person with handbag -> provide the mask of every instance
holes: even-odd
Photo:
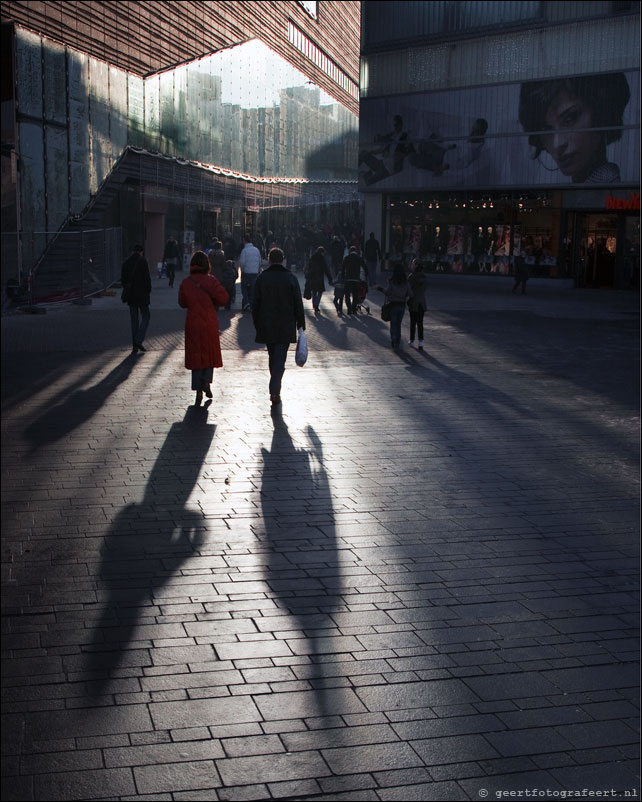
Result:
[[[209,399],[213,397],[211,386],[214,368],[222,367],[217,307],[226,305],[229,300],[228,293],[223,286],[214,276],[210,275],[211,267],[208,257],[203,251],[198,251],[191,257],[190,276],[185,278],[180,285],[178,299],[179,305],[187,310],[185,326],[185,367],[192,372],[192,390],[196,391],[195,406],[200,405],[204,393]]]
[[[391,346],[396,350],[400,347],[401,341],[401,326],[405,310],[406,303],[411,296],[412,292],[406,276],[405,269],[401,263],[398,263],[394,266],[392,275],[385,290],[381,285],[376,285],[374,289],[377,289],[385,294],[385,301],[384,306],[388,306],[390,321],[390,326]]]
[[[256,333],[255,341],[266,345],[269,357],[269,369],[270,375],[269,388],[270,400],[273,407],[281,404],[281,387],[289,345],[297,342],[297,330],[305,330],[305,318],[300,286],[296,277],[283,265],[284,255],[282,249],[274,248],[268,254],[268,266],[258,277],[255,284],[252,302],[252,315]]]
[[[132,336],[132,354],[147,351],[143,345],[150,318],[149,308],[150,304],[151,280],[148,263],[143,254],[143,246],[135,245],[130,256],[123,263],[121,271],[121,282],[123,289],[121,296],[122,301],[129,305]]]

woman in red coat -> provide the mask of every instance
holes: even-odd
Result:
[[[228,293],[214,276],[209,275],[211,268],[207,255],[200,250],[192,256],[190,266],[190,276],[183,280],[179,289],[179,305],[187,310],[185,329],[185,367],[192,372],[192,389],[196,391],[196,405],[200,405],[204,393],[208,398],[212,398],[211,384],[213,377],[213,368],[222,366],[218,320],[216,308],[227,304],[229,299]]]

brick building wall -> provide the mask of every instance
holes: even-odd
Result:
[[[108,2],[80,2],[76,0],[33,2],[2,0],[2,22],[15,22],[40,34],[59,41],[111,64],[139,75],[143,75],[252,38],[259,38],[354,113],[358,114],[358,101],[342,88],[309,58],[289,42],[287,22],[291,21],[355,83],[359,84],[360,1],[321,0],[318,4],[318,16],[314,20],[295,0],[244,0],[240,2],[228,0],[188,0],[159,2],[112,0]]]

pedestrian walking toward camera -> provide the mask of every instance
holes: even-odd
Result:
[[[419,260],[415,260],[412,272],[408,278],[408,281],[412,294],[408,301],[408,305],[410,316],[410,335],[409,344],[414,345],[416,331],[418,340],[418,350],[423,350],[424,327],[423,322],[426,306],[425,292],[426,278],[423,265]]]
[[[281,387],[289,345],[297,341],[297,329],[305,329],[305,316],[299,283],[296,277],[283,265],[284,253],[278,248],[273,248],[268,255],[269,266],[259,275],[254,287],[254,295],[252,303],[252,315],[256,333],[255,342],[266,344],[269,357],[269,368],[270,374],[269,391],[271,404],[275,406],[281,403]]]
[[[526,261],[524,253],[520,251],[519,253],[514,256],[514,268],[515,272],[514,281],[514,285],[512,289],[512,293],[515,294],[521,285],[521,294],[526,294],[526,286],[529,276],[530,276],[529,267]]]
[[[244,238],[245,244],[241,252],[239,261],[241,272],[242,307],[243,311],[247,311],[251,309],[252,305],[254,286],[260,271],[261,259],[261,254],[258,248],[253,244],[250,234],[246,234]]]
[[[130,256],[122,265],[121,276],[121,283],[123,287],[122,300],[129,305],[132,336],[132,353],[147,351],[143,344],[150,319],[150,304],[151,282],[148,263],[143,253],[143,246],[135,245]]]
[[[199,250],[192,257],[190,265],[190,276],[184,279],[180,285],[178,300],[180,306],[187,309],[185,325],[185,367],[192,372],[192,390],[196,391],[196,405],[200,405],[204,393],[209,399],[213,397],[211,386],[214,368],[222,367],[222,357],[220,345],[217,307],[226,305],[230,297],[223,286],[214,276],[210,275],[211,267],[207,254]]]
[[[378,263],[381,261],[382,255],[381,249],[378,241],[376,240],[374,232],[371,232],[364,246],[364,255],[368,270],[369,282],[371,285],[376,279]]]
[[[320,315],[320,300],[326,288],[325,283],[325,276],[332,283],[332,274],[327,264],[325,257],[325,248],[319,245],[310,259],[306,273],[305,294],[307,298],[309,292],[312,302],[314,311],[316,315]]]
[[[386,301],[389,305],[391,345],[395,350],[399,348],[401,343],[401,326],[405,310],[406,303],[412,295],[411,289],[407,279],[405,271],[401,263],[397,263],[385,289],[380,285],[376,285],[376,289],[385,293]]]
[[[178,264],[179,254],[178,244],[176,240],[173,236],[170,236],[165,246],[163,257],[163,261],[165,262],[166,270],[170,288],[174,286],[175,275]]]

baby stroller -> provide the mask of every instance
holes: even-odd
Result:
[[[370,309],[369,305],[365,302],[367,294],[368,288],[367,280],[360,280],[359,285],[358,298],[355,311],[359,312],[365,310],[369,316],[370,314]]]

